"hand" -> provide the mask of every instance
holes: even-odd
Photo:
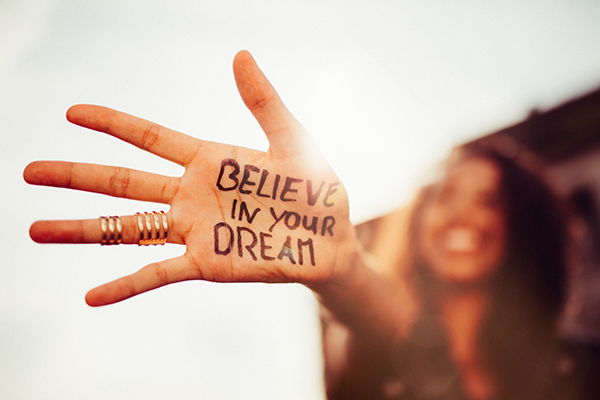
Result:
[[[109,134],[185,167],[185,174],[177,178],[117,167],[54,161],[32,162],[24,171],[24,179],[31,184],[70,188],[137,200],[169,204],[172,208],[166,213],[169,228],[168,243],[186,244],[186,252],[182,256],[148,265],[137,272],[92,290],[86,296],[87,303],[93,306],[110,304],[170,283],[195,279],[223,282],[297,282],[307,284],[320,283],[339,273],[348,262],[355,247],[354,230],[348,219],[348,200],[344,187],[317,149],[302,125],[292,116],[248,52],[242,51],[234,59],[234,73],[240,95],[266,134],[270,145],[267,152],[200,140],[124,113],[98,106],[78,105],[68,109],[67,118],[72,123]],[[30,235],[37,243],[100,243],[102,234],[99,219],[66,221],[38,221],[31,226]],[[137,244],[140,232],[135,216],[122,216],[123,243]]]

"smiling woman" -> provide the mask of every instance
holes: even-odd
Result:
[[[446,176],[432,188],[422,207],[422,214],[414,219],[414,231],[418,240],[417,271],[432,286],[419,288],[425,308],[437,313],[451,323],[446,327],[449,353],[461,370],[459,381],[470,398],[520,397],[535,398],[545,391],[545,385],[554,380],[557,367],[564,355],[558,350],[556,324],[565,297],[567,232],[565,214],[558,198],[537,174],[522,166],[517,158],[506,157],[495,149],[463,146],[449,160]],[[541,373],[540,360],[550,360],[545,383],[537,383],[533,375]]]
[[[440,181],[424,188],[411,207],[359,226],[358,233],[369,253],[364,262],[388,271],[378,278],[372,276],[344,288],[359,298],[346,304],[325,296],[321,299],[329,312],[324,337],[325,353],[328,360],[328,390],[330,399],[390,398],[405,399],[594,399],[600,394],[600,388],[591,375],[600,365],[597,348],[559,338],[557,324],[565,297],[567,254],[567,220],[561,201],[537,173],[521,165],[520,158],[505,156],[494,148],[467,145],[455,150],[448,162],[445,174]],[[330,351],[345,339],[346,351]],[[346,329],[346,336],[338,334]]]
[[[487,277],[498,267],[505,250],[506,225],[503,208],[500,199],[500,182],[501,172],[495,163],[485,158],[472,158],[464,161],[450,168],[446,177],[436,188],[423,213],[423,227],[420,232],[419,245],[424,259],[432,270],[445,279],[466,282]]]

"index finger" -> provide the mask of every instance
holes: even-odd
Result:
[[[67,118],[70,122],[80,126],[109,134],[134,145],[139,148],[186,167],[191,161],[202,144],[202,141],[182,133],[169,129],[147,120],[140,118],[102,106],[80,104],[72,106],[67,112]]]

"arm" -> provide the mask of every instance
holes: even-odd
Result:
[[[398,295],[398,286],[392,281],[380,275],[365,263],[370,257],[363,252],[357,252],[343,276],[309,285],[323,306],[329,310],[337,320],[349,328],[354,336],[366,340],[376,340],[393,341],[398,332],[400,314],[397,308]]]
[[[106,133],[185,167],[182,177],[170,177],[118,167],[54,161],[32,162],[24,171],[24,179],[31,184],[68,188],[169,205],[171,209],[166,214],[168,229],[168,242],[187,246],[185,254],[180,257],[151,264],[135,273],[94,289],[85,298],[93,306],[113,303],[164,285],[184,280],[199,279],[222,282],[297,282],[307,285],[317,293],[322,302],[344,321],[353,326],[353,315],[363,322],[374,322],[373,314],[381,314],[376,305],[386,292],[380,290],[381,280],[365,266],[359,254],[355,230],[349,221],[347,195],[343,186],[315,145],[303,126],[294,118],[248,52],[242,51],[235,56],[233,68],[240,96],[267,136],[270,148],[265,152],[200,140],[133,116],[103,107],[88,105],[75,105],[67,111],[67,120],[83,127]],[[99,219],[68,221],[38,221],[31,226],[30,235],[38,243],[99,243],[103,237]],[[140,231],[136,216],[122,216],[122,244],[138,244]]]
[[[103,107],[87,105],[76,105],[67,112],[67,120],[83,127],[106,133],[185,167],[182,177],[170,177],[119,167],[52,161],[33,162],[24,170],[24,179],[31,184],[69,188],[131,199],[165,204],[171,207],[166,214],[169,243],[186,245],[186,254],[176,258],[153,263],[132,274],[91,290],[85,298],[90,306],[111,304],[159,287],[180,281],[198,279],[221,282],[297,282],[309,286],[336,318],[357,332],[381,332],[388,336],[393,331],[391,299],[394,294],[382,279],[365,266],[359,254],[355,230],[348,219],[348,199],[344,188],[301,124],[294,118],[248,53],[240,52],[234,59],[234,74],[241,97],[267,136],[270,148],[265,152],[200,140],[124,113]],[[31,226],[30,233],[33,240],[44,243],[99,243],[102,239],[102,228],[98,219],[67,221],[38,221]],[[137,216],[121,216],[123,244],[138,244],[140,235]]]
[[[341,399],[384,398],[398,386],[390,356],[403,340],[412,312],[411,302],[395,271],[405,251],[401,246],[407,213],[405,209],[400,209],[395,212],[357,226],[357,235],[364,248],[353,261],[354,265],[343,279],[325,282],[313,288],[323,306],[321,310],[323,355],[325,362],[325,380],[328,400]]]
[[[394,374],[394,368],[390,361],[395,342],[398,338],[399,329],[401,325],[399,305],[396,288],[392,281],[384,278],[365,265],[363,256],[356,256],[352,269],[341,280],[331,280],[312,286],[322,306],[322,338],[327,396],[329,400],[342,399],[347,400],[368,398],[375,399],[384,394],[383,385]]]

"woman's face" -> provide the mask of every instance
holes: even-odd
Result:
[[[425,206],[419,240],[420,251],[424,260],[440,278],[464,283],[477,281],[489,277],[498,267],[505,251],[506,233],[506,222],[499,191],[501,173],[495,162],[482,158],[473,158],[460,162],[449,170],[447,175],[435,190],[433,197]]]

